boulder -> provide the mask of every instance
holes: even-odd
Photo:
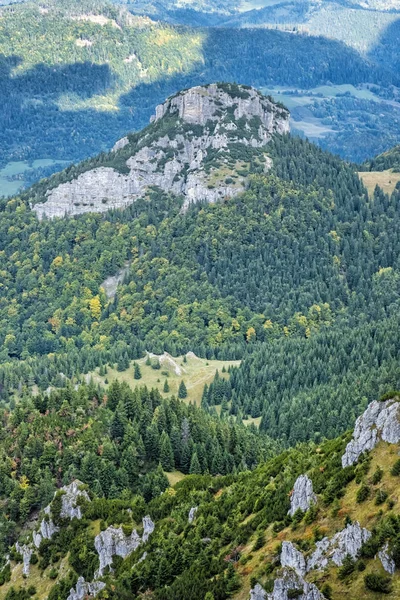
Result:
[[[194,520],[197,512],[198,511],[198,507],[196,506],[197,507],[192,507],[189,512],[188,519],[189,524],[193,523]]]
[[[394,398],[383,402],[375,401],[371,403],[363,414],[357,419],[354,430],[353,438],[349,443],[342,458],[342,464],[343,468],[355,464],[362,453],[373,449],[377,444],[381,440],[391,443],[400,443],[400,404]]]
[[[389,546],[388,541],[383,548],[378,552],[378,556],[382,564],[382,565],[386,572],[387,572],[391,575],[393,575],[396,569],[396,565],[394,560],[389,551]]]
[[[260,584],[256,584],[254,588],[250,590],[250,600],[267,600],[267,594]]]
[[[299,600],[324,600],[324,596],[315,585],[307,582],[292,569],[284,568],[281,577],[275,580],[274,585],[273,592],[267,595],[267,600],[286,600],[295,597]],[[293,596],[293,592],[296,590],[302,594]]]
[[[293,491],[291,497],[291,505],[289,513],[292,517],[298,509],[299,510],[306,512],[312,505],[317,503],[317,498],[313,491],[313,485],[311,479],[306,475],[301,475],[295,482]]]

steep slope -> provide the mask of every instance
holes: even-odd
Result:
[[[398,146],[376,157],[370,161],[366,162],[363,166],[364,170],[373,171],[380,171],[391,170],[395,173],[400,173],[400,146]]]
[[[105,212],[112,208],[124,208],[146,194],[150,187],[158,187],[165,193],[171,192],[185,197],[183,211],[192,203],[203,201],[214,202],[219,199],[232,197],[245,189],[243,176],[230,183],[226,179],[231,173],[232,167],[238,171],[246,166],[245,162],[239,160],[232,166],[232,157],[245,155],[249,160],[258,156],[266,172],[271,166],[270,159],[263,155],[262,150],[275,133],[283,134],[289,131],[288,112],[284,107],[278,106],[254,89],[230,84],[212,84],[207,86],[192,88],[175,95],[157,108],[151,125],[140,134],[126,137],[116,143],[112,154],[100,158],[95,169],[85,165],[85,171],[78,176],[71,178],[66,174],[69,181],[53,187],[47,192],[45,201],[32,207],[40,219],[68,216],[88,212]],[[117,165],[117,169],[107,165]]]
[[[91,471],[80,480],[68,480],[51,501],[52,489],[48,490],[50,505],[44,498],[39,506],[44,510],[31,525],[33,532],[23,529],[15,546],[17,529],[11,524],[8,541],[11,546],[10,563],[1,571],[0,598],[22,598],[34,580],[38,599],[81,600],[87,593],[91,597],[116,599],[146,596],[155,600],[224,600],[230,597],[240,600],[287,600],[294,597],[303,600],[338,600],[345,597],[369,600],[384,592],[386,598],[398,598],[399,588],[400,511],[398,501],[400,462],[398,456],[400,437],[400,405],[396,393],[390,393],[379,402],[374,402],[357,423],[353,440],[350,434],[320,445],[304,445],[274,457],[250,472],[222,477],[192,475],[147,502],[125,489],[123,497],[98,498],[95,485],[87,485]],[[28,466],[33,474],[38,469],[28,457],[17,468],[18,477]],[[25,478],[21,498],[29,497],[29,487]],[[14,475],[6,484],[16,491],[18,484]]]

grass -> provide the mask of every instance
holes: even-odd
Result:
[[[36,593],[34,598],[38,600],[45,600],[53,587],[59,581],[66,576],[69,570],[68,561],[68,554],[57,565],[50,565],[42,574],[37,565],[30,565],[30,574],[28,578],[25,578],[22,573],[22,563],[18,564],[12,563],[12,573],[10,582],[6,583],[0,587],[0,600],[4,599],[11,588],[19,589],[20,588],[26,589],[33,585],[36,589]],[[58,570],[58,577],[54,580],[49,578],[49,574],[53,566]]]
[[[184,381],[188,391],[187,402],[193,402],[199,405],[205,385],[212,382],[218,369],[221,376],[229,377],[227,373],[222,373],[223,366],[227,372],[229,366],[239,366],[240,361],[222,361],[201,359],[190,353],[186,356],[186,364],[183,356],[174,358],[167,356],[160,369],[156,370],[146,364],[146,358],[136,361],[140,367],[142,378],[138,380],[134,379],[133,361],[127,371],[122,372],[109,368],[106,376],[100,376],[98,369],[87,377],[93,377],[94,381],[106,387],[105,378],[110,385],[115,380],[127,382],[131,387],[144,386],[158,389],[164,397],[177,396],[180,382]],[[164,392],[164,384],[167,379],[169,387],[169,392]],[[177,367],[181,370],[180,374],[175,373]]]
[[[377,185],[387,194],[391,195],[393,192],[397,183],[400,181],[400,173],[395,173],[391,170],[387,170],[383,171],[359,172],[359,175],[368,191],[370,197],[372,197],[376,186]]]
[[[165,474],[168,480],[171,487],[172,487],[177,483],[183,479],[184,479],[185,475],[185,474],[179,471],[175,471],[171,472],[165,472]]]

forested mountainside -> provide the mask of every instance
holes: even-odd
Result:
[[[118,148],[40,183],[22,197],[1,201],[0,265],[2,276],[0,339],[2,345],[0,374],[1,396],[6,402],[37,385],[41,391],[109,364],[123,370],[147,351],[160,355],[165,350],[175,357],[190,351],[209,359],[246,359],[226,384],[213,386],[203,396],[203,408],[223,405],[224,412],[261,421],[261,431],[288,444],[338,435],[354,423],[355,418],[376,395],[398,386],[399,252],[399,185],[389,197],[378,188],[370,198],[353,167],[300,139],[276,132],[288,116],[284,109],[246,87],[221,84],[179,93],[157,109],[158,118],[141,134],[123,139]],[[139,167],[137,156],[151,152],[155,148],[154,160],[149,155],[141,169],[152,169],[166,189],[150,187],[128,197],[126,210],[103,212],[107,206],[100,183],[104,172],[129,179],[130,169]],[[53,192],[76,189],[99,196],[83,208],[96,211],[73,218],[38,219],[34,211],[45,206]],[[189,194],[187,184],[201,168],[206,178],[204,197],[214,202],[222,189],[224,198],[213,205]],[[181,193],[167,183],[180,184],[182,152],[193,152]],[[105,282],[110,275],[120,282],[115,295],[106,295]],[[232,115],[240,108],[245,112],[232,130]],[[218,140],[219,150],[203,141]],[[261,111],[255,128],[253,109]],[[269,130],[261,127],[262,119],[267,119]]]
[[[117,140],[128,132],[143,127],[159,102],[183,88],[220,80],[259,86],[283,86],[306,90],[327,84],[372,85],[381,96],[355,110],[350,121],[333,115],[332,110],[321,118],[328,124],[325,134],[332,129],[357,131],[357,115],[369,113],[370,137],[364,155],[360,157],[359,142],[352,143],[348,132],[345,140],[331,141],[333,150],[353,160],[364,160],[398,142],[398,125],[392,120],[389,138],[379,115],[388,108],[377,111],[381,97],[395,99],[400,71],[381,61],[378,65],[343,43],[326,38],[265,29],[258,30],[215,28],[193,28],[162,24],[144,16],[130,14],[126,8],[105,1],[81,0],[33,0],[1,8],[0,33],[1,100],[3,108],[0,117],[0,167],[9,166],[0,172],[0,191],[6,195],[20,182],[26,184],[61,169],[61,161],[76,162],[103,150],[109,150]],[[397,46],[385,53],[396,61]],[[37,159],[46,160],[43,164],[31,163]]]
[[[82,387],[77,392],[67,390],[44,397],[28,398],[10,415],[3,410],[0,440],[2,500],[0,554],[0,598],[13,599],[83,600],[86,596],[111,599],[146,598],[161,600],[280,600],[294,598],[305,600],[339,600],[345,596],[368,600],[379,597],[397,598],[400,587],[399,569],[400,529],[398,495],[400,423],[399,397],[394,392],[372,403],[357,423],[355,432],[319,445],[305,444],[270,458],[252,472],[224,474],[224,461],[210,465],[211,474],[201,475],[201,461],[208,461],[208,454],[226,444],[226,460],[234,463],[237,448],[244,449],[246,434],[241,428],[217,429],[217,446],[210,435],[210,426],[197,408],[185,409],[175,401],[161,403],[157,396],[143,389],[134,393],[125,388],[104,391]],[[163,463],[186,456],[189,445],[196,448],[185,478],[170,488],[160,465],[151,475],[137,479],[141,466],[157,457],[158,442]],[[32,508],[36,509],[30,520],[25,522]],[[141,433],[147,422],[144,442]],[[4,554],[11,548],[8,561]]]
[[[374,171],[383,171],[388,169],[392,169],[394,173],[400,173],[400,146],[398,146],[380,155],[369,161],[365,165],[367,170]]]

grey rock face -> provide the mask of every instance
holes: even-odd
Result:
[[[267,600],[267,594],[260,584],[256,584],[254,588],[250,591],[250,600]]]
[[[90,501],[89,496],[86,491],[78,489],[83,485],[81,481],[75,480],[70,485],[62,487],[62,491],[65,493],[62,496],[62,504],[60,514],[61,518],[70,518],[71,520],[76,517],[81,520],[82,516],[81,508],[77,504],[79,498],[83,498],[88,501]]]
[[[400,442],[400,404],[395,400],[391,399],[384,402],[375,401],[370,404],[364,413],[357,419],[353,435],[353,440],[350,441],[342,458],[342,464],[343,468],[350,466],[357,462],[358,458],[363,452],[372,450],[380,440],[390,443],[396,443]]]
[[[389,574],[393,575],[396,569],[396,565],[395,562],[389,552],[389,545],[387,542],[384,547],[378,552],[378,556],[381,562],[383,567]]]
[[[302,553],[296,549],[292,543],[284,541],[282,544],[281,561],[282,567],[288,567],[293,569],[298,575],[303,576],[306,574],[306,561]]]
[[[315,585],[307,582],[299,575],[292,570],[288,568],[284,569],[281,577],[275,580],[273,592],[267,595],[267,600],[288,600],[289,596],[288,595],[289,591],[294,590],[301,590],[302,594],[298,596],[298,600],[324,600],[324,596]]]
[[[83,173],[69,183],[64,183],[47,192],[47,201],[35,205],[33,209],[39,218],[46,216],[50,218],[93,212],[105,212],[112,208],[125,208],[144,195],[150,186],[156,186],[167,192],[185,196],[184,211],[191,203],[203,200],[214,203],[219,199],[235,195],[244,189],[244,178],[240,177],[233,183],[226,183],[226,174],[215,169],[211,171],[214,183],[210,186],[210,175],[204,171],[204,162],[209,151],[229,153],[229,144],[240,144],[253,147],[263,147],[276,132],[281,134],[289,132],[289,114],[284,110],[252,88],[239,88],[239,97],[233,97],[221,86],[213,84],[205,87],[195,87],[180,93],[156,108],[155,124],[165,117],[179,117],[174,139],[162,135],[145,145],[145,136],[132,151],[133,155],[125,161],[130,173],[123,174],[111,167],[99,167]],[[113,155],[129,145],[129,138],[123,138],[114,146]],[[243,118],[245,122],[245,133],[238,128],[237,121]],[[269,169],[272,163],[271,158],[265,157],[265,170]],[[191,124],[194,128],[193,132],[187,131]],[[258,123],[253,129],[249,123]],[[200,125],[201,131],[195,130]]]
[[[67,600],[85,600],[89,598],[95,598],[101,590],[106,587],[106,583],[100,582],[86,583],[83,577],[80,577],[77,582],[75,589],[71,587],[70,593]]]
[[[188,519],[189,524],[193,523],[194,520],[197,512],[198,511],[198,507],[192,507],[189,512]]]
[[[95,537],[95,548],[99,556],[99,560],[100,564],[99,569],[95,574],[95,578],[102,577],[107,567],[111,568],[113,557],[118,556],[125,558],[137,549],[141,544],[146,542],[151,534],[154,530],[154,524],[149,516],[143,518],[143,534],[142,539],[134,529],[130,536],[126,536],[121,528],[109,527],[104,531]]]
[[[293,492],[291,498],[291,505],[289,513],[292,517],[299,509],[305,512],[309,509],[311,505],[317,503],[317,498],[313,491],[313,485],[311,479],[306,475],[302,475],[295,481]]]
[[[341,566],[346,555],[350,555],[354,559],[356,559],[363,544],[371,537],[371,533],[366,529],[361,527],[359,523],[355,522],[336,534],[331,539],[326,538],[316,543],[317,548],[308,561],[307,566],[307,571],[314,569],[325,569],[328,565],[330,560],[338,566]]]
[[[49,520],[44,519],[41,521],[40,530],[39,532],[33,532],[33,541],[36,548],[39,548],[40,544],[43,539],[50,540],[53,536],[59,529],[54,523],[50,517]],[[44,512],[50,516],[50,510],[50,506],[47,506]]]
[[[21,546],[17,541],[16,545],[16,549],[18,553],[22,555],[23,561],[23,575],[27,576],[28,578],[30,571],[30,560],[33,553],[33,549],[30,547],[26,545]]]

